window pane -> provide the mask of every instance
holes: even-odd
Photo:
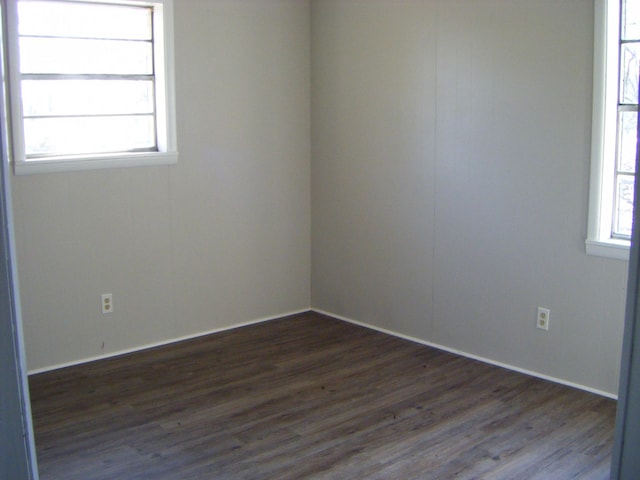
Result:
[[[153,80],[22,80],[22,89],[23,113],[25,117],[40,116],[95,115],[120,114],[154,113]]]
[[[634,190],[634,176],[618,176],[616,188],[616,210],[614,213],[614,223],[613,234],[623,236],[630,236],[632,229]]]
[[[619,127],[618,154],[618,171],[631,173],[635,172],[636,158],[637,134],[637,121],[638,113],[634,111],[620,112]]]
[[[622,0],[621,12],[622,20],[621,28],[622,40],[636,40],[640,39],[640,2],[637,0]]]
[[[20,73],[56,74],[153,74],[153,59],[152,42],[128,41],[44,38],[22,37],[20,41]]]
[[[86,117],[25,119],[24,123],[25,131],[25,147],[27,157],[37,155],[56,155],[117,152],[155,147],[154,119],[152,115],[138,116]]]
[[[67,2],[20,1],[19,6],[19,35],[89,38],[152,40],[152,21],[150,8],[99,4],[83,4]]]
[[[620,70],[620,103],[625,104],[638,104],[638,85],[640,66],[640,44],[636,43],[630,43],[621,45]]]

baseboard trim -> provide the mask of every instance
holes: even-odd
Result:
[[[473,354],[467,352],[424,340],[419,338],[410,336],[384,328],[379,327],[372,325],[340,315],[312,307],[311,311],[356,325],[383,333],[406,340],[441,350],[471,359],[535,377],[602,396],[611,399],[617,400],[617,395],[604,391],[554,377],[531,370],[525,369],[484,357]]]
[[[235,324],[228,326],[205,331],[170,339],[112,352],[104,354],[40,368],[27,371],[27,375],[33,375],[63,368],[106,359],[159,347],[197,338],[208,335],[266,322],[304,313],[311,311],[309,308],[288,312],[273,316],[265,317]]]
[[[317,308],[307,308],[252,320],[183,336],[99,355],[31,370],[28,371],[28,375],[33,375],[63,368],[124,355],[197,338],[234,329],[280,319],[294,315],[302,314],[310,311],[399,338],[486,363],[570,387],[575,388],[609,398],[617,400],[617,395],[611,393],[530,370],[515,366],[446,346],[373,325]]]

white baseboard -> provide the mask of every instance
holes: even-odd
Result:
[[[310,309],[314,312],[341,320],[350,323],[400,338],[461,356],[521,373],[567,386],[585,391],[616,400],[617,400],[617,395],[607,392],[540,373],[472,354],[442,345],[399,333],[394,331],[379,327],[319,309],[314,308]]]
[[[210,330],[152,343],[99,355],[76,360],[31,370],[28,371],[28,375],[33,375],[67,367],[115,357],[118,356],[142,351],[157,347],[192,339],[224,331],[274,320],[280,319],[288,316],[300,314],[311,311],[307,308],[300,310],[284,313],[274,316],[265,317]]]
[[[311,308],[288,312],[273,316],[265,317],[210,330],[187,335],[175,338],[100,355],[49,366],[28,371],[28,376],[67,367],[142,351],[153,348],[196,338],[233,329],[274,320],[311,311],[366,328],[374,330],[396,337],[458,355],[514,371],[599,395],[605,397],[617,400],[617,395],[611,393],[586,386],[501,362],[435,343],[369,324],[330,312],[315,308]]]

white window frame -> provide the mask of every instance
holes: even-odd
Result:
[[[11,157],[16,175],[111,168],[176,164],[178,159],[175,114],[173,39],[173,0],[64,0],[73,2],[147,6],[154,9],[154,65],[156,100],[156,130],[158,151],[148,152],[125,152],[121,153],[53,156],[35,159],[27,159],[25,154],[24,127],[20,85],[18,29],[18,0],[7,0],[8,33],[9,94],[11,110],[10,118],[11,124],[12,148]]]
[[[586,248],[588,254],[623,260],[629,259],[630,240],[611,237],[614,203],[614,183],[616,151],[618,86],[620,0],[595,0],[594,35],[594,58],[591,172],[588,226]]]

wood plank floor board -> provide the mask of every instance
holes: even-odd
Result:
[[[30,383],[38,457],[42,480],[233,479],[499,479],[566,479],[607,480],[615,414],[615,401],[382,334],[317,314],[307,313],[194,339],[141,352],[31,376]]]

